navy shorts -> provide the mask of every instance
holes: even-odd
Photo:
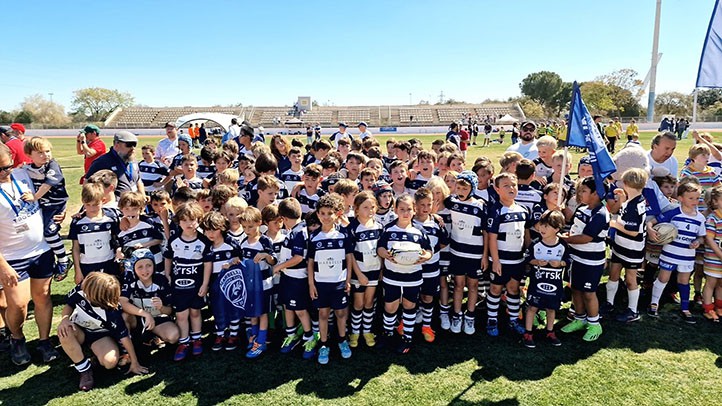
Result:
[[[114,338],[107,331],[105,332],[93,332],[82,329],[84,333],[85,338],[83,344],[89,347],[95,342],[105,337]]]
[[[513,279],[517,281],[521,281],[525,276],[525,270],[526,266],[523,262],[519,264],[501,264],[501,276],[492,271],[489,272],[490,280],[491,284],[496,285],[505,286],[509,281]]]
[[[171,298],[172,305],[175,312],[181,312],[190,309],[194,309],[199,310],[205,307],[205,298],[198,296],[198,289],[189,289],[187,290],[173,290]]]
[[[584,292],[596,292],[603,273],[605,266],[603,265],[592,266],[572,261],[570,268],[570,280],[572,289]]]
[[[315,285],[318,297],[313,300],[314,307],[318,309],[326,308],[330,308],[334,310],[340,310],[348,308],[348,296],[345,291],[345,281],[343,282],[336,282],[332,283],[322,282],[316,282]]]
[[[41,208],[42,212],[44,227],[44,237],[52,236],[60,232],[60,225],[53,221],[53,216],[61,214],[65,211],[66,204],[64,203],[60,205],[52,205]]]
[[[440,276],[434,276],[436,277],[423,278],[422,284],[420,290],[420,295],[431,296],[437,296],[440,292]]]
[[[367,287],[371,287],[376,288],[378,285],[379,280],[381,271],[379,269],[374,271],[364,272],[364,276],[368,277],[368,284],[363,286],[359,283],[357,279],[352,278],[351,283],[351,293],[361,293],[365,292]]]
[[[449,274],[455,276],[465,276],[472,279],[478,279],[482,276],[481,259],[474,259],[462,257],[452,254],[451,255],[449,269]]]
[[[640,258],[639,262],[635,262],[633,263],[625,260],[616,255],[613,249],[612,251],[610,262],[615,263],[621,264],[623,269],[630,270],[635,270],[642,269],[644,258]]]
[[[10,265],[15,269],[19,276],[18,282],[29,278],[34,279],[46,279],[52,277],[54,266],[54,254],[52,250],[49,250],[38,256],[28,259],[16,261],[8,261]]]
[[[261,315],[270,313],[271,309],[273,306],[273,301],[274,289],[263,290],[263,297],[261,305],[259,309]]]
[[[120,265],[113,260],[95,264],[80,264],[81,270],[84,277],[93,272],[97,272],[106,273],[118,277],[122,280],[121,276]]]
[[[449,266],[451,258],[451,253],[447,250],[440,252],[439,260],[439,264],[441,276],[445,276],[449,275]]]
[[[530,287],[527,293],[527,304],[530,306],[546,310],[559,310],[561,305],[563,290],[561,285],[554,287],[557,289],[552,293],[541,292],[537,287]]]
[[[293,278],[281,272],[281,278],[279,286],[279,294],[281,302],[286,308],[288,310],[308,310],[310,301],[308,278]]]
[[[404,287],[392,285],[385,282],[383,286],[384,302],[389,303],[394,302],[400,299],[406,299],[406,300],[414,303],[418,302],[419,297],[421,289],[421,286],[408,286]]]

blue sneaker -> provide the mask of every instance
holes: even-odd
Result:
[[[342,358],[347,359],[351,357],[352,353],[348,340],[344,340],[344,341],[338,344],[339,348],[340,349]]]
[[[325,365],[328,364],[329,360],[330,349],[326,346],[324,344],[319,350],[318,356],[318,360],[319,364]]]
[[[300,338],[295,335],[291,335],[286,337],[283,342],[280,351],[283,354],[287,354],[293,351],[300,342]]]
[[[63,280],[67,277],[69,271],[73,266],[73,260],[69,259],[65,262],[56,262],[53,272],[55,281],[59,282]]]
[[[318,337],[315,333],[311,339],[306,341],[303,346],[304,346],[303,359],[307,360],[313,358],[316,354],[316,346],[318,341]]]
[[[518,319],[514,319],[509,321],[509,326],[512,330],[518,334],[523,335],[526,331],[525,327],[520,324]]]
[[[253,359],[258,358],[267,348],[266,344],[260,344],[256,342],[254,342],[252,347],[246,354],[246,358]]]
[[[495,320],[489,320],[486,327],[487,331],[487,334],[492,337],[496,337],[499,335],[498,322]]]

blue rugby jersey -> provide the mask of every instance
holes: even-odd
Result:
[[[487,226],[487,215],[486,208],[483,202],[472,198],[465,201],[461,201],[455,196],[450,196],[444,202],[445,207],[450,211],[451,223],[452,225],[450,235],[450,250],[451,254],[461,257],[472,259],[481,259],[482,257],[484,248],[483,233]]]
[[[53,206],[60,207],[64,207],[69,199],[65,184],[65,179],[59,164],[53,159],[44,165],[37,167],[33,164],[29,163],[25,164],[23,168],[30,178],[36,191],[44,184],[51,186],[46,194],[38,200],[38,204],[43,208]]]
[[[584,244],[568,244],[571,250],[570,256],[573,261],[581,264],[593,266],[603,266],[606,262],[606,240],[609,228],[610,216],[605,206],[601,205],[592,210],[588,206],[584,205],[577,208],[575,212],[570,230],[570,235],[586,235],[592,237],[592,241]]]
[[[122,317],[122,311],[119,305],[116,309],[104,309],[100,307],[92,305],[79,285],[78,285],[68,293],[66,302],[73,310],[69,318],[69,320],[86,332],[98,334],[105,334],[117,340],[120,340],[129,336],[128,331]]]
[[[378,243],[383,231],[383,226],[378,222],[374,220],[371,226],[362,225],[355,217],[346,228],[346,232],[348,235],[352,245],[354,257],[360,269],[363,273],[378,271],[381,269],[381,260],[377,253]],[[354,280],[356,276],[351,276]]]
[[[632,263],[640,263],[644,260],[645,254],[646,208],[646,203],[644,197],[640,195],[622,204],[617,221],[623,226],[625,230],[639,233],[633,237],[619,230],[615,230],[610,246],[613,253],[622,260]]]
[[[296,256],[300,256],[304,259],[296,266],[287,268],[282,271],[287,276],[298,279],[303,279],[308,277],[307,272],[307,248],[309,237],[306,223],[302,221],[294,226],[288,233],[281,247],[279,258],[279,263],[285,262]]]
[[[164,258],[172,260],[171,273],[171,280],[173,291],[197,291],[203,283],[204,263],[211,261],[210,252],[210,248],[212,244],[202,235],[198,233],[195,239],[189,241],[183,240],[181,232],[169,238],[166,251],[164,253]]]

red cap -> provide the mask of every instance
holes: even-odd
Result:
[[[16,131],[24,134],[26,131],[26,129],[24,125],[20,123],[12,123],[10,127],[14,130]]]

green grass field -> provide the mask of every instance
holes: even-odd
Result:
[[[0,404],[17,405],[150,404],[154,405],[239,403],[274,404],[502,404],[506,405],[621,404],[715,404],[722,394],[719,376],[722,365],[722,326],[704,322],[700,317],[696,326],[685,325],[676,317],[674,305],[666,305],[659,321],[644,316],[642,321],[628,326],[612,321],[603,321],[605,332],[596,343],[584,343],[579,335],[560,335],[564,346],[555,349],[541,340],[535,350],[525,349],[512,334],[504,330],[498,339],[486,337],[480,322],[475,336],[438,334],[436,343],[426,345],[420,337],[409,355],[398,355],[388,350],[368,349],[361,344],[350,360],[341,360],[335,347],[329,365],[322,367],[314,361],[303,361],[298,353],[284,357],[277,352],[278,339],[273,339],[272,349],[260,359],[252,362],[245,359],[241,351],[213,353],[207,348],[203,356],[180,363],[171,362],[173,348],[163,350],[150,357],[150,375],[127,377],[116,371],[101,372],[96,369],[96,389],[88,393],[77,393],[77,374],[65,356],[45,366],[34,351],[38,332],[32,319],[24,326],[34,362],[23,368],[14,367],[6,353],[0,356]],[[79,205],[78,179],[82,174],[82,158],[75,155],[74,138],[53,139],[55,157],[63,168],[71,197],[70,208],[74,211]],[[490,148],[471,147],[467,163],[482,155],[489,156],[495,162],[508,145],[495,145]],[[56,325],[65,295],[72,285],[70,279],[53,285]],[[682,163],[692,140],[679,142],[675,156]],[[648,147],[652,133],[644,133],[641,142]],[[419,136],[427,146],[438,136]],[[141,144],[154,141],[158,138],[143,138]]]

